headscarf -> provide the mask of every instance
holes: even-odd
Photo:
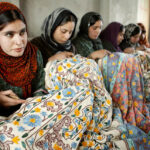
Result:
[[[105,40],[109,42],[113,45],[116,50],[116,51],[120,51],[121,52],[122,51],[118,45],[117,42],[117,37],[120,31],[120,27],[123,25],[117,22],[113,22],[111,23],[101,32],[100,37],[100,38],[102,41]]]
[[[100,20],[100,21],[104,21],[103,20],[100,14],[96,12],[89,12],[85,14],[81,19],[81,20],[79,28],[78,36],[82,36],[88,40],[92,41],[94,47],[92,47],[96,50],[101,49],[101,45],[102,45],[100,38],[98,38],[94,40],[89,38],[88,35],[88,30],[90,26],[90,21],[93,16],[99,16]]]
[[[31,88],[31,80],[35,78],[37,69],[37,48],[36,48],[28,42],[23,55],[19,57],[14,57],[10,56],[3,51],[0,46],[0,78],[1,78],[13,86],[21,87],[23,92],[23,98],[27,98],[27,97],[31,96],[32,89]],[[0,2],[0,15],[5,12],[7,11],[16,10],[17,12],[22,14],[20,10],[14,5],[10,3],[6,2]]]
[[[145,38],[143,39],[140,38],[139,43],[141,45],[145,45],[146,47],[150,47],[150,44],[147,39],[145,35]],[[142,32],[146,33],[146,29],[144,25],[145,24],[139,23],[138,22],[139,27],[140,25],[141,31]],[[141,35],[142,35],[143,34],[141,34]]]
[[[126,24],[125,29],[124,39],[131,47],[134,46],[136,45],[132,43],[131,44],[130,40],[132,36],[132,34],[135,29],[138,25],[132,23],[127,25]]]
[[[68,51],[70,50],[72,46],[71,42],[71,38],[73,37],[75,30],[77,22],[77,18],[74,13],[69,10],[64,8],[59,8],[54,11],[47,17],[46,18],[43,23],[42,28],[42,36],[41,34],[42,39],[48,43],[48,45],[57,51],[59,50],[59,51],[63,50]],[[74,17],[75,21],[75,27],[69,40],[64,44],[60,44],[54,41],[53,36],[53,34],[55,30],[61,23],[66,15],[70,15]]]

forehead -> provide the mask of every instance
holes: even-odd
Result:
[[[2,32],[12,31],[16,32],[26,27],[27,26],[23,23],[24,22],[20,20],[16,20],[7,24],[6,25],[1,31]]]
[[[91,26],[98,26],[98,27],[103,25],[103,22],[101,20],[97,20],[99,21],[96,21],[94,25]]]
[[[74,27],[75,26],[75,22],[71,21],[69,21],[64,24],[59,26],[66,28],[64,27]]]

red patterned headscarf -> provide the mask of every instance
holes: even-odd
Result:
[[[37,48],[32,45],[32,44],[28,42],[28,43],[25,50],[23,55],[20,57],[13,57],[8,55],[0,48],[0,78],[4,79],[5,81],[13,86],[21,87],[23,91],[23,98],[26,98],[31,96],[32,89],[31,84],[32,80],[35,78],[37,69]],[[10,3],[6,2],[0,2],[0,14],[10,10],[15,10],[22,14],[22,12],[14,5]]]
[[[147,47],[150,48],[150,43],[148,41],[146,37],[143,39],[140,38],[139,43],[140,45],[145,45]],[[146,33],[146,28],[145,28],[144,24],[141,23],[138,23],[139,26],[140,26],[141,29],[141,33],[144,32]],[[143,35],[141,34],[141,35]]]

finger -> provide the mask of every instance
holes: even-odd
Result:
[[[1,94],[9,96],[11,98],[15,99],[19,99],[19,98],[12,90],[8,90],[6,91],[2,91]]]
[[[7,90],[5,91],[1,91],[0,93],[4,95],[8,95],[13,93],[12,90]]]
[[[71,52],[66,52],[67,55],[75,55]]]
[[[73,57],[75,55],[67,55],[67,58]]]
[[[7,106],[14,106],[20,104],[22,104],[26,102],[26,100],[16,100],[12,99],[14,100],[11,99],[11,101],[7,102]]]
[[[15,94],[11,94],[7,96],[11,97],[9,98],[15,99],[19,99],[19,97]]]
[[[112,53],[106,50],[105,52],[108,54],[110,54]]]

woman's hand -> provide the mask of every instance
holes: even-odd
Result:
[[[69,52],[63,51],[65,52],[60,52],[55,54],[55,55],[50,57],[48,60],[49,61],[60,60],[64,60],[62,59],[73,57],[75,55],[71,52]]]
[[[101,59],[107,55],[112,53],[106,50],[98,50],[96,51],[95,51],[89,55],[89,58],[96,59]]]
[[[129,47],[129,48],[124,49],[124,52],[129,54],[133,54],[135,52],[134,48]]]
[[[0,106],[8,108],[8,107],[13,106],[24,103],[27,101],[25,100],[19,99],[19,97],[11,90],[7,90],[5,91],[1,91],[0,94]]]
[[[146,46],[144,45],[142,45],[136,48],[136,50],[146,51],[144,50],[146,50]]]

